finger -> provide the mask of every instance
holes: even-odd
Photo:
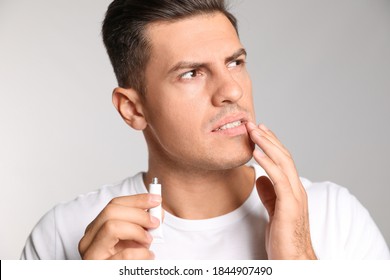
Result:
[[[145,248],[135,248],[131,249],[129,248],[121,251],[114,255],[109,258],[111,260],[152,260],[156,257],[155,256],[153,252]]]
[[[273,143],[266,137],[263,136],[256,132],[253,132],[252,135],[253,139],[255,139],[256,143],[264,152],[279,168],[285,172],[291,183],[295,183],[298,176],[296,171],[295,166],[291,158],[284,153]]]
[[[130,240],[120,240],[115,246],[113,252],[118,252],[128,248],[145,248],[149,249],[151,245],[151,244],[148,246],[142,245],[134,241]],[[150,235],[150,232],[149,233]]]
[[[275,162],[275,159],[271,157],[268,153],[270,153],[268,149],[264,149],[268,152],[264,153],[256,149],[253,154],[255,159],[259,164],[266,172],[269,176],[273,183],[276,184],[279,182],[285,182],[284,188],[288,188],[292,192],[295,197],[301,201],[303,200],[303,193],[304,191],[296,171],[295,166],[291,163],[286,162],[284,163],[279,161]],[[264,141],[269,141],[264,138]],[[287,191],[287,189],[284,190]]]
[[[265,171],[271,180],[273,184],[275,193],[278,198],[281,199],[285,198],[288,194],[288,196],[294,195],[293,190],[287,176],[269,157],[265,154],[258,150],[255,150],[253,153],[254,158]]]
[[[275,134],[267,127],[263,124],[259,124],[258,127],[258,128],[268,136],[266,137],[272,141],[270,142],[272,142],[280,148],[284,153],[290,157],[291,157],[291,155],[289,151],[287,149],[281,142]]]
[[[265,176],[260,176],[256,181],[256,186],[258,194],[270,217],[273,217],[275,209],[276,197],[274,187],[270,179]]]
[[[160,204],[162,200],[161,196],[160,195],[145,193],[143,194],[133,195],[117,197],[112,199],[109,203],[109,204],[113,204],[142,209],[146,210],[156,206]]]
[[[106,259],[117,253],[115,250],[115,247],[118,242],[122,240],[133,241],[138,243],[143,246],[148,248],[152,242],[152,238],[148,231],[140,226],[130,223],[122,221],[110,220],[104,224],[96,235],[93,241],[85,253],[83,257],[85,259]]]
[[[124,206],[117,204],[108,204],[102,211],[98,216],[87,228],[85,234],[83,238],[80,242],[79,249],[84,252],[89,246],[94,239],[97,233],[100,229],[107,221],[112,220],[116,220],[125,221],[131,223],[136,224],[148,229],[155,228],[159,226],[159,220],[148,213],[144,210],[136,208],[132,208]]]
[[[300,200],[304,200],[306,195],[306,193],[301,183],[298,173],[296,169],[295,164],[289,152],[283,145],[275,135],[272,131],[263,124],[261,124],[258,126],[262,133],[264,133],[268,136],[264,137],[269,140],[270,140],[271,143],[275,144],[278,148],[282,150],[287,157],[285,158],[284,158],[286,163],[289,163],[288,166],[283,167],[281,164],[281,167],[287,174],[290,182],[297,196]]]
[[[282,171],[286,174],[296,196],[302,201],[304,193],[305,192],[300,180],[299,176],[294,163],[293,159],[282,152],[278,149],[274,147],[273,143],[265,137],[259,137],[258,141],[259,143],[259,147],[270,157],[272,161],[274,161],[277,166],[281,168]]]
[[[150,228],[158,226],[155,220],[150,217],[144,210],[158,206],[161,202],[161,196],[148,194],[140,194],[138,195],[124,196],[113,198],[92,222],[87,226],[84,238],[80,242],[79,248],[83,251],[87,247],[94,238],[96,233],[105,222],[111,219],[116,220],[122,220],[140,224],[146,228]]]
[[[265,137],[281,150],[287,156],[291,158],[291,156],[289,152],[288,151],[277,138],[275,135],[262,129],[260,126],[263,126],[261,125],[257,126],[250,122],[248,122],[247,125],[247,130],[252,140],[257,145],[256,140],[254,136],[257,134],[261,136]]]

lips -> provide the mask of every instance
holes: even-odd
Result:
[[[230,129],[234,129],[241,126],[247,122],[248,122],[248,118],[246,114],[244,113],[240,113],[238,114],[230,115],[219,120],[213,127],[212,132],[226,131]]]
[[[232,122],[231,122],[224,125],[216,129],[215,131],[217,131],[233,128],[238,126],[242,124],[242,121],[240,120]]]

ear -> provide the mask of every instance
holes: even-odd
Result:
[[[131,88],[127,89],[119,87],[114,89],[112,96],[112,101],[115,107],[123,119],[128,125],[137,130],[143,130],[147,127],[147,123],[143,113],[143,108],[142,101],[137,91]]]

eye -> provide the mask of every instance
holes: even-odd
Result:
[[[181,80],[182,79],[187,80],[192,79],[196,77],[201,74],[196,70],[192,70],[187,72],[186,72],[182,74],[179,76]]]
[[[234,68],[245,64],[245,60],[241,59],[237,59],[239,60],[235,60],[229,63],[228,63],[227,67],[230,68]]]

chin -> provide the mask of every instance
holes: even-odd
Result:
[[[224,170],[236,168],[244,165],[249,162],[252,158],[253,155],[254,145],[250,145],[243,149],[238,149],[234,152],[228,151],[230,152],[222,152],[215,154],[208,160],[210,169],[219,170]]]
[[[252,157],[252,152],[247,155],[243,156],[242,154],[238,157],[237,158],[231,157],[230,158],[220,162],[222,163],[224,167],[223,169],[231,169],[239,167],[244,165],[250,161]]]

